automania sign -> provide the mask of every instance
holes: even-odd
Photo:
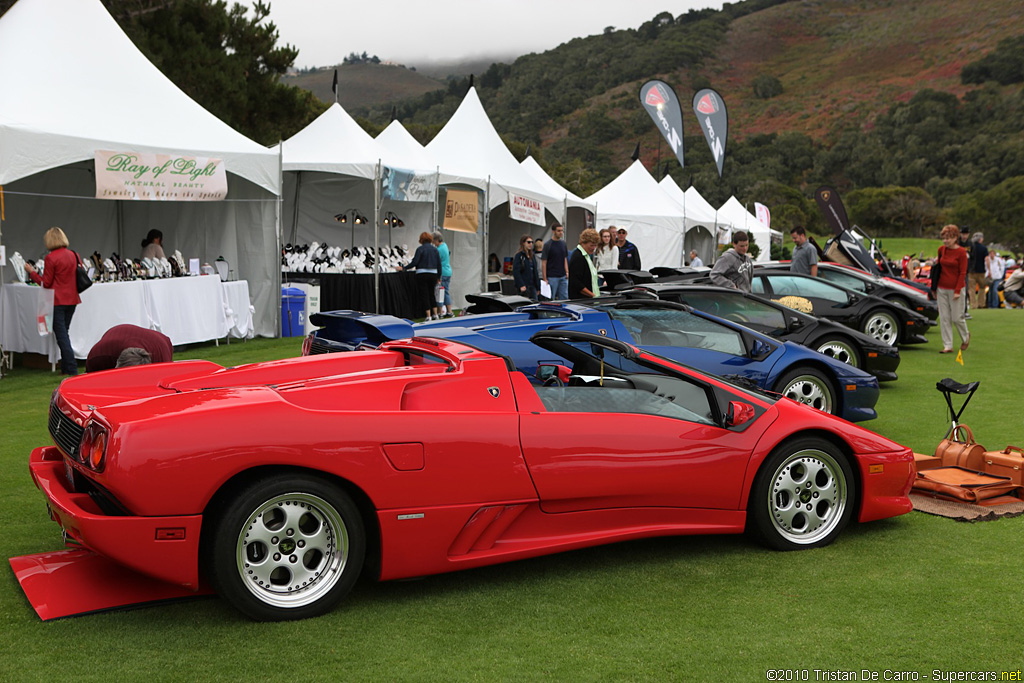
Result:
[[[101,199],[161,201],[214,201],[226,199],[227,194],[226,172],[222,160],[204,157],[178,156],[167,154],[97,150],[95,156],[96,198]]]
[[[542,226],[545,226],[544,213],[544,207],[542,203],[534,199],[516,194],[509,193],[509,199],[510,215],[513,219]]]

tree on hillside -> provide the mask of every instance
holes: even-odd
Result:
[[[323,110],[324,105],[310,92],[280,83],[279,79],[294,62],[298,50],[289,45],[278,46],[278,30],[268,19],[270,4],[256,1],[250,16],[242,5],[236,4],[229,10],[223,0],[178,0],[134,17],[133,35],[137,45],[162,72],[190,96],[212,113],[242,133],[263,144],[272,144],[297,132]]]
[[[855,190],[844,197],[851,221],[867,229],[872,233],[889,236],[922,237],[933,233],[940,227],[941,217],[933,198],[925,191],[918,187],[903,187],[890,186],[878,188],[867,188]]]

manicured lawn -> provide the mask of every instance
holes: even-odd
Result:
[[[968,525],[915,512],[898,518],[850,528],[832,547],[788,554],[766,550],[742,537],[684,537],[631,542],[414,581],[379,584],[363,581],[344,605],[326,617],[299,623],[259,624],[248,622],[216,598],[43,623],[34,615],[9,569],[0,573],[0,680],[501,680],[650,680],[765,681],[768,668],[807,670],[807,680],[817,680],[814,669],[893,671],[1016,671],[1021,665],[1021,546],[1024,517]],[[882,385],[878,419],[864,425],[919,451],[933,450],[947,425],[944,402],[933,386],[942,377],[983,383],[964,416],[988,448],[1024,443],[1019,397],[1018,342],[1024,323],[1024,310],[981,310],[969,323],[974,337],[962,367],[939,351],[937,327],[926,346],[904,348],[899,381]],[[3,558],[61,548],[58,527],[47,518],[42,497],[31,484],[26,465],[30,448],[50,442],[46,430],[47,401],[59,378],[47,372],[18,367],[0,382],[0,517],[0,552]],[[228,365],[298,354],[299,339],[284,339],[202,347],[175,355],[177,359],[203,357]]]

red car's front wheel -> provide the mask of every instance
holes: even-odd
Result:
[[[348,593],[361,571],[365,552],[365,535],[358,509],[345,493],[333,485],[314,477],[293,474],[266,478],[248,486],[234,495],[213,520],[209,548],[209,573],[211,582],[217,593],[246,615],[261,621],[299,619],[320,615],[332,609]]]
[[[751,528],[766,545],[781,550],[821,547],[833,542],[852,517],[856,484],[853,473],[846,459],[833,444],[819,438],[802,438],[780,445],[762,465],[754,482],[748,507]]]

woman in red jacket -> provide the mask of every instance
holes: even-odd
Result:
[[[936,294],[940,316],[940,332],[944,348],[939,353],[951,353],[953,349],[953,340],[952,327],[955,326],[962,341],[961,350],[966,350],[969,344],[970,336],[964,316],[965,312],[961,297],[967,271],[967,254],[965,249],[959,245],[959,228],[954,225],[945,225],[940,234],[944,244],[938,251],[938,262],[941,268]]]
[[[44,273],[42,278],[31,264],[26,263],[25,268],[32,280],[46,288],[52,289],[54,293],[53,321],[53,332],[61,353],[61,373],[65,375],[78,375],[76,362],[69,334],[69,328],[77,304],[81,303],[77,288],[77,271],[78,259],[76,254],[68,248],[69,242],[64,232],[58,227],[52,227],[44,234],[44,244],[49,251],[44,261]]]

